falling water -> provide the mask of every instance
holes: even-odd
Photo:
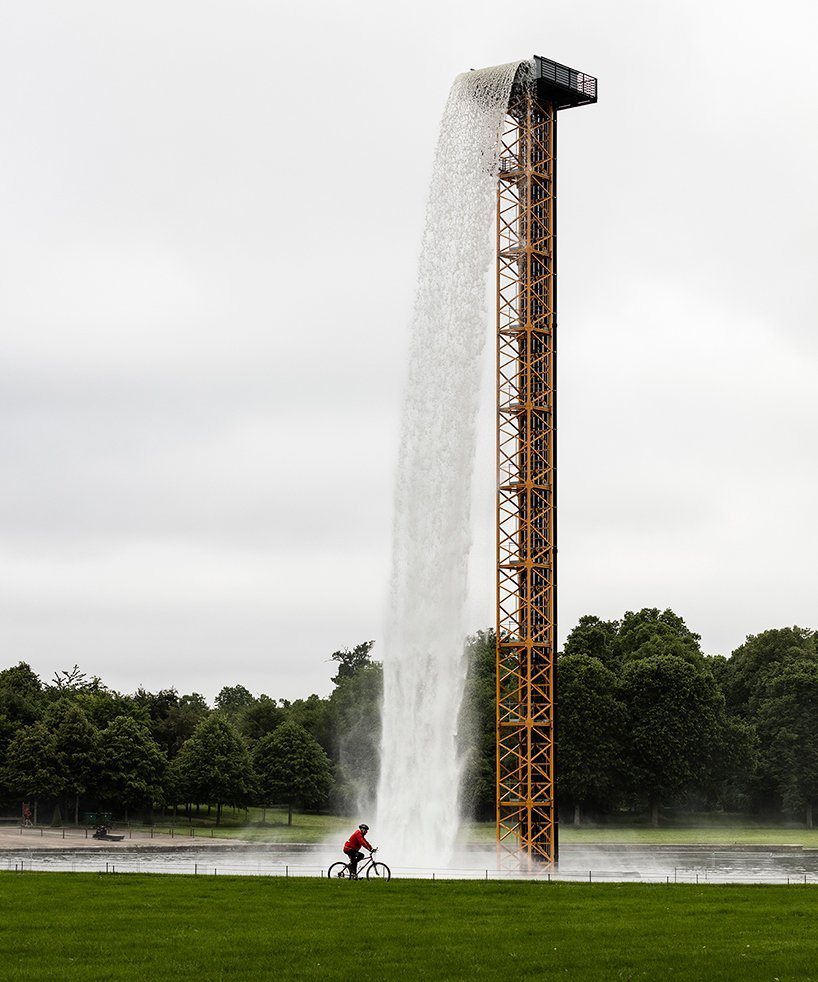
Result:
[[[381,771],[375,832],[389,861],[399,866],[449,864],[459,829],[459,789],[462,771],[456,731],[465,675],[463,614],[470,543],[470,502],[482,355],[487,329],[486,274],[492,255],[490,232],[495,205],[500,131],[515,77],[528,63],[514,63],[459,75],[454,82],[443,115],[432,176],[419,268],[395,497],[391,599],[386,636]]]

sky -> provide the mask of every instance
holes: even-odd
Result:
[[[795,624],[818,629],[818,596],[813,569],[818,541],[818,343],[815,271],[818,248],[818,62],[814,56],[818,8],[808,0],[583,3],[415,1],[411,4],[157,0],[0,3],[0,668],[26,661],[46,681],[75,665],[121,692],[172,687],[212,699],[225,684],[288,699],[331,691],[332,651],[382,636],[387,598],[394,472],[416,265],[438,123],[451,81],[461,71],[542,55],[599,77],[599,103],[559,115],[559,619],[562,639],[585,612],[612,619],[639,607],[671,607],[700,635],[706,653],[729,655],[750,633]],[[494,621],[493,393],[487,364],[476,467],[468,628],[487,628]]]

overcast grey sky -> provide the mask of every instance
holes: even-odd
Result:
[[[392,478],[417,253],[439,117],[452,79],[460,71],[542,54],[600,77],[600,103],[560,115],[560,619],[563,638],[583,612],[612,617],[639,606],[673,607],[701,635],[707,652],[728,654],[750,633],[785,624],[818,627],[818,592],[815,587],[818,388],[815,267],[818,248],[818,64],[814,53],[818,14],[811,0],[777,2],[493,2],[333,3],[0,1],[0,668],[25,659],[46,680],[75,663],[121,691],[172,686],[212,698],[225,683],[284,698],[330,691],[331,651],[381,635],[389,564]],[[475,630],[493,623],[493,424],[488,377],[478,467],[470,624]]]

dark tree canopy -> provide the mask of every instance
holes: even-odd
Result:
[[[625,664],[620,678],[619,695],[626,709],[625,752],[628,784],[633,795],[643,794],[648,798],[656,824],[659,804],[677,801],[685,791],[706,780],[716,752],[724,702],[711,675],[682,658],[671,655],[653,655],[636,659]]]
[[[496,776],[495,734],[496,724],[496,636],[493,630],[480,631],[466,640],[466,653],[468,667],[462,707],[458,724],[458,749],[464,760],[463,780],[461,794],[465,814],[480,820],[492,820],[495,812]]]
[[[253,705],[256,699],[244,685],[236,685],[223,687],[215,698],[215,705],[218,710],[231,719],[235,719],[239,714]]]
[[[100,790],[104,798],[122,803],[127,808],[145,805],[150,806],[162,800],[164,782],[168,764],[167,757],[153,738],[147,725],[132,716],[120,716],[113,719],[99,734],[100,771],[99,776]]]
[[[13,723],[25,725],[37,721],[45,704],[45,695],[40,679],[25,662],[21,662],[16,666],[0,671],[0,713]]]
[[[358,670],[371,665],[370,653],[375,642],[371,640],[360,643],[351,649],[347,648],[335,651],[331,656],[332,660],[338,663],[338,670],[336,675],[331,678],[332,682],[337,685],[342,681],[353,677]]]
[[[174,778],[178,792],[187,801],[194,803],[213,803],[217,805],[217,823],[221,818],[221,808],[224,803],[234,807],[245,807],[251,802],[254,789],[254,777],[250,753],[233,725],[222,713],[215,712],[200,721],[191,737],[185,742],[175,762]]]
[[[626,738],[625,730],[626,708],[619,697],[616,675],[597,658],[581,654],[560,657],[558,668],[558,777],[560,798],[573,803],[576,822],[581,806],[590,806],[606,810],[613,806],[623,781],[622,764],[623,749]]]
[[[325,803],[329,793],[332,777],[330,761],[318,743],[304,728],[293,722],[285,722],[275,731],[261,739],[255,750],[254,761],[259,787],[265,801],[286,803],[289,807],[291,824],[293,806],[300,805],[306,808],[319,808]]]
[[[813,806],[818,800],[818,662],[808,659],[797,659],[789,662],[770,680],[765,697],[760,701],[757,716],[761,750],[762,767],[767,777],[775,786],[786,808],[791,811],[805,814],[808,827],[813,827]]]
[[[723,684],[728,706],[743,715],[753,714],[767,694],[769,687],[777,674],[796,663],[803,662],[818,663],[818,637],[814,631],[797,627],[767,630],[757,635],[748,636],[745,642],[735,650],[725,667]]]
[[[582,655],[595,658],[609,667],[617,665],[620,660],[619,621],[604,621],[594,615],[583,615],[567,637],[563,652],[563,656]]]

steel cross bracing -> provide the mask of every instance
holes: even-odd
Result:
[[[556,651],[556,165],[556,107],[532,92],[514,89],[502,135],[497,208],[497,694],[497,838],[501,854],[517,863],[521,855],[549,862],[557,860],[557,826],[554,760],[554,666]]]

